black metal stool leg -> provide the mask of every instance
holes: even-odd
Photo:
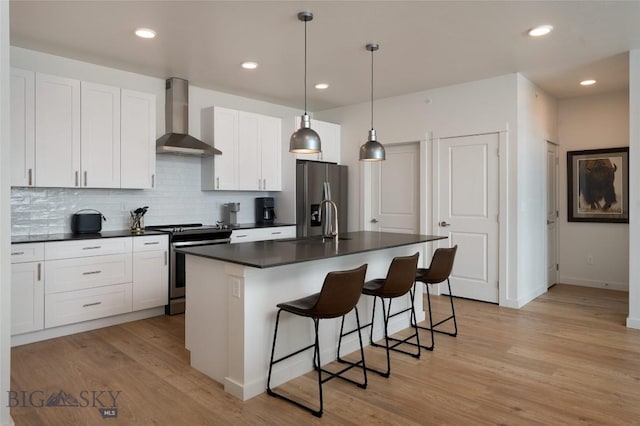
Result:
[[[457,328],[457,323],[456,319],[452,293],[449,278],[447,278],[450,299],[452,314],[452,316],[454,324],[454,333],[450,333],[448,334],[454,337],[457,336],[458,329]]]
[[[276,318],[276,323],[275,325],[273,341],[271,354],[269,368],[267,386],[267,393],[270,395],[275,396],[270,386],[271,375],[272,373],[272,368],[274,364],[274,358],[276,342],[278,328],[279,322],[280,314],[283,310],[278,310]]]
[[[321,417],[323,412],[323,397],[322,384],[323,382],[322,377],[322,373],[320,357],[319,342],[319,320],[314,317],[315,335],[315,353],[314,360],[317,355],[317,366],[319,392],[320,408],[317,412],[312,410],[312,414],[317,417]]]

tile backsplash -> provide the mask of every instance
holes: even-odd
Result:
[[[145,225],[154,225],[174,223],[194,223],[213,224],[222,219],[224,202],[240,202],[239,223],[254,223],[254,198],[274,195],[262,192],[201,191],[200,158],[165,154],[157,156],[156,169],[156,188],[148,190],[94,189],[59,188],[37,188],[15,187],[11,190],[11,218],[12,235],[16,236],[65,233],[71,232],[70,225],[72,214],[81,209],[94,209],[100,211],[107,219],[103,224],[103,231],[129,229],[129,211],[144,206],[150,206],[145,218]]]

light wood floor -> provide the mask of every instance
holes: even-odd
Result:
[[[159,317],[18,347],[12,350],[12,390],[33,392],[35,404],[39,395],[48,396],[61,390],[77,397],[84,390],[119,390],[117,418],[102,419],[96,407],[16,407],[10,411],[17,425],[162,425],[261,424],[284,425],[323,424],[327,425],[424,424],[640,424],[640,331],[625,328],[628,293],[605,290],[558,285],[519,311],[467,300],[455,300],[460,327],[458,338],[436,335],[436,349],[419,360],[400,354],[392,354],[392,376],[388,380],[371,373],[368,389],[364,390],[336,379],[325,384],[325,414],[321,420],[285,402],[263,394],[244,403],[224,393],[221,386],[188,366],[188,353],[184,348],[184,316]],[[312,374],[285,384],[288,389],[313,398],[317,388]],[[370,347],[366,351],[367,363],[383,366],[383,351]],[[436,297],[434,311],[443,313],[448,299]],[[109,399],[104,393],[99,399],[106,403]]]

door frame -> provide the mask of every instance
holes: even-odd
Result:
[[[430,156],[432,167],[431,177],[432,185],[430,198],[432,202],[429,228],[432,232],[438,228],[436,223],[440,207],[438,194],[440,165],[438,161],[440,152],[440,146],[439,141],[443,139],[465,137],[489,134],[497,134],[499,139],[498,158],[499,169],[498,174],[499,187],[498,192],[498,206],[499,216],[498,233],[498,306],[517,307],[517,290],[515,283],[508,279],[509,270],[508,265],[512,262],[517,261],[517,255],[511,254],[510,245],[508,203],[514,197],[509,197],[508,174],[509,149],[508,142],[508,129],[456,135],[434,135],[432,139],[432,152]],[[448,247],[448,240],[442,240],[442,245]],[[515,191],[515,179],[512,185],[511,191]]]
[[[545,155],[549,144],[554,145],[556,149],[556,153],[554,165],[556,178],[555,181],[556,191],[555,189],[556,217],[555,239],[556,247],[556,265],[560,264],[559,263],[559,210],[560,206],[559,191],[559,152],[560,146],[558,143],[548,139],[545,139]],[[547,249],[546,254],[547,254],[546,258],[548,262],[548,232],[545,235],[545,246]],[[556,267],[555,278],[558,283],[559,271]],[[545,193],[548,193],[548,183],[545,178]],[[547,163],[545,160],[545,176],[548,176]],[[545,219],[546,217],[547,206],[545,204]],[[547,270],[549,265],[545,261],[546,268]],[[549,288],[548,282],[546,287]],[[546,196],[545,200],[549,198]]]

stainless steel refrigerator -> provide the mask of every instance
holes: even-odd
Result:
[[[335,220],[332,207],[327,203],[322,204],[322,214],[320,214],[320,205],[323,199],[330,199],[337,204],[339,232],[343,233],[347,231],[348,205],[347,199],[348,193],[348,167],[333,163],[305,160],[296,160],[296,211],[297,237],[328,235],[333,224],[335,228]]]

